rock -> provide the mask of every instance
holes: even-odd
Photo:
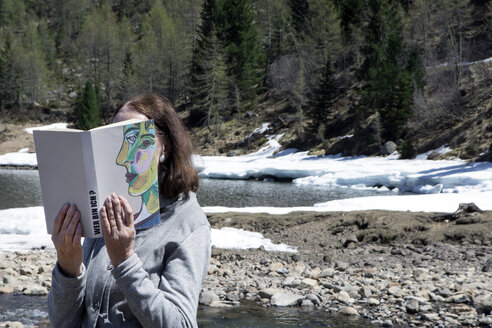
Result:
[[[214,302],[219,302],[220,300],[219,296],[218,296],[214,293],[210,291],[206,291],[201,294],[199,300],[199,304],[205,305],[209,305],[213,303]]]
[[[271,298],[271,304],[275,306],[291,306],[298,305],[299,303],[303,298],[304,297],[295,294],[289,293],[276,293],[278,294],[274,294]]]
[[[484,294],[486,295],[481,295],[473,298],[473,304],[477,311],[477,312],[481,313],[490,314],[492,310],[492,296],[489,294]]]
[[[377,299],[373,298],[369,298],[367,302],[368,302],[369,305],[374,306],[378,306],[380,303],[381,302]]]
[[[357,310],[357,309],[354,308],[349,306],[345,306],[340,309],[339,313],[350,316],[358,316],[359,314]]]
[[[238,294],[234,292],[228,292],[226,295],[226,299],[230,301],[239,301],[240,299],[239,294]]]
[[[492,257],[489,257],[482,269],[482,272],[492,272]]]
[[[459,206],[458,210],[454,213],[458,213],[462,212],[467,213],[475,213],[473,212],[483,213],[483,212],[476,204],[472,203],[460,203]]]
[[[370,298],[372,296],[372,292],[370,288],[366,287],[365,287],[360,290],[360,292],[362,297],[366,298]]]
[[[283,291],[282,289],[274,288],[264,288],[259,291],[259,296],[262,298],[266,298],[270,299],[272,298],[274,294],[282,293]]]
[[[392,255],[397,255],[406,256],[407,254],[407,252],[402,249],[396,248],[394,249],[392,249],[391,252]]]
[[[335,264],[335,269],[339,271],[346,271],[348,269],[349,265],[347,262],[337,261]]]
[[[21,322],[17,321],[13,322],[12,321],[8,321],[6,322],[0,323],[0,327],[5,328],[23,328],[24,326]]]
[[[237,151],[230,151],[227,153],[227,157],[233,157],[238,156],[241,154]]]
[[[215,301],[207,305],[210,307],[217,308],[224,308],[231,307],[234,305],[232,304],[227,302],[221,301]]]
[[[0,294],[12,294],[14,291],[14,289],[12,285],[9,284],[7,285],[0,286]]]
[[[347,304],[352,304],[354,301],[347,292],[342,290],[336,295],[336,299],[341,302]]]
[[[343,246],[347,248],[351,243],[356,244],[358,241],[357,236],[353,234],[351,235],[349,235],[345,240],[343,244]]]
[[[323,278],[327,277],[332,278],[334,276],[335,270],[331,268],[326,268],[322,270],[318,277],[319,278]]]
[[[317,281],[313,279],[308,278],[304,278],[306,279],[301,280],[301,285],[307,287],[313,287],[317,285]]]
[[[321,304],[321,300],[319,296],[315,294],[311,293],[311,294],[306,295],[306,299],[312,302],[312,303],[316,305],[320,305]]]
[[[479,319],[479,324],[482,326],[491,327],[492,325],[492,315],[488,315],[490,316],[486,316]]]
[[[302,301],[301,306],[304,307],[311,307],[315,305],[309,300],[306,299]]]
[[[391,141],[387,141],[382,147],[380,152],[382,156],[383,155],[389,155],[396,151],[397,149],[397,145],[393,142]]]
[[[421,317],[422,319],[428,321],[436,321],[440,319],[439,314],[435,313],[425,313],[421,315]]]
[[[468,303],[470,300],[468,295],[464,294],[457,294],[449,297],[444,300],[448,303]]]
[[[396,296],[402,296],[403,294],[403,292],[401,288],[397,286],[393,286],[388,289],[388,294],[390,294]]]
[[[268,269],[270,270],[268,271],[276,271],[280,269],[283,269],[284,267],[284,265],[280,262],[275,262],[270,264]]]
[[[405,306],[407,313],[412,314],[418,313],[419,311],[419,303],[417,300],[413,299],[413,300],[408,301]]]
[[[25,295],[36,296],[43,296],[48,295],[48,291],[46,287],[42,286],[34,285],[32,285],[27,287],[23,290],[23,294]]]
[[[301,283],[300,279],[299,279],[295,277],[287,277],[282,283],[283,286],[288,286],[295,287],[300,285]]]
[[[429,154],[427,158],[429,160],[436,160],[441,159],[441,154],[437,152],[433,152]]]

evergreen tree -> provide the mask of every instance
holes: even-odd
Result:
[[[85,85],[83,89],[79,88],[78,96],[77,96],[75,104],[76,124],[77,128],[85,130],[89,130],[98,126],[99,124],[99,105],[97,93],[96,89],[93,84],[89,79]]]
[[[198,30],[198,35],[193,52],[190,71],[191,78],[189,90],[191,97],[191,105],[190,110],[189,123],[193,125],[199,125],[204,123],[208,116],[206,105],[209,91],[208,82],[210,65],[209,60],[210,47],[212,38],[212,31],[216,34],[215,23],[218,8],[215,0],[205,0],[202,5],[201,18],[201,24]]]
[[[361,68],[360,73],[365,83],[361,90],[362,100],[361,108],[366,116],[378,110],[382,119],[383,136],[384,140],[394,140],[403,136],[405,132],[404,127],[412,112],[413,87],[412,78],[412,72],[409,72],[403,54],[402,28],[398,10],[397,3],[386,0],[368,0],[368,23],[366,28],[365,43],[363,50],[365,60]]]
[[[227,53],[227,62],[229,69],[229,74],[234,80],[232,86],[231,99],[234,98],[235,89],[237,88],[243,106],[250,107],[254,105],[256,100],[256,93],[261,87],[263,79],[264,57],[259,44],[259,36],[254,23],[254,14],[248,0],[228,0],[223,2],[216,19],[218,36],[223,43]]]
[[[289,0],[289,6],[291,9],[291,17],[292,23],[296,31],[299,32],[303,30],[307,17],[309,9],[309,2],[306,0]]]
[[[308,106],[306,110],[306,116],[312,121],[310,129],[312,134],[317,134],[320,127],[321,126],[326,124],[330,118],[330,114],[334,112],[333,104],[338,92],[337,88],[335,84],[333,71],[332,68],[331,61],[328,57],[321,68],[321,73],[317,84],[314,89]]]
[[[136,86],[133,55],[128,48],[122,63],[122,78],[119,87],[119,94],[118,99],[122,100],[129,99],[136,94],[135,88]]]

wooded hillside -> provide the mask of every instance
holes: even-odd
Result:
[[[491,61],[482,61],[492,56],[492,2],[486,0],[180,0],[1,0],[0,5],[0,107],[4,118],[48,120],[63,114],[76,125],[86,127],[108,123],[119,106],[134,95],[144,92],[156,92],[169,98],[193,131],[196,145],[204,153],[239,153],[255,147],[265,140],[261,134],[250,135],[261,123],[270,122],[268,134],[284,133],[282,144],[310,150],[317,154],[342,153],[346,155],[377,154],[386,141],[395,141],[404,157],[412,157],[415,153],[448,144],[457,149],[454,155],[466,158],[475,158],[490,148],[492,138]],[[91,111],[90,115],[80,114],[83,110]]]

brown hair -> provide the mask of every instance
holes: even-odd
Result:
[[[158,174],[160,194],[168,198],[172,198],[177,196],[181,193],[187,194],[190,191],[197,192],[199,185],[199,181],[197,173],[192,163],[191,157],[193,149],[192,143],[188,133],[173,107],[167,98],[154,94],[143,94],[133,98],[120,108],[127,106],[154,120],[157,136],[165,147],[166,160],[162,163],[158,162]]]

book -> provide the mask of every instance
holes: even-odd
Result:
[[[160,223],[159,207],[159,195],[156,148],[155,143],[155,128],[153,120],[129,120],[100,127],[87,131],[71,129],[34,130],[34,139],[46,222],[47,232],[53,235],[54,221],[61,206],[68,202],[76,205],[80,213],[84,237],[98,238],[103,236],[99,212],[106,198],[113,192],[126,198],[132,207],[136,229],[146,228]]]

